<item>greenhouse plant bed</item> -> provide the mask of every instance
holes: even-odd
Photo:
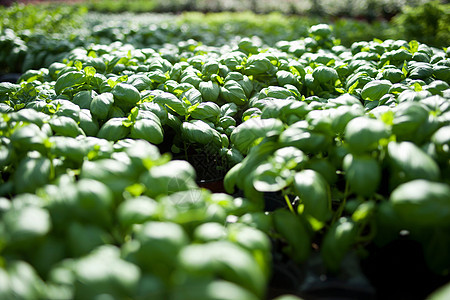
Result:
[[[288,293],[309,299],[345,298],[356,299],[390,298],[387,289],[396,287],[399,294],[411,285],[408,297],[424,297],[446,283],[450,269],[450,138],[450,49],[438,49],[415,41],[393,40],[359,41],[348,47],[339,44],[330,25],[314,25],[299,40],[283,40],[270,47],[257,38],[243,37],[224,45],[210,46],[191,39],[180,42],[176,40],[157,47],[120,43],[91,44],[70,50],[64,58],[41,69],[25,71],[18,83],[0,82],[0,279],[0,299],[95,299],[101,297],[114,299],[197,300],[259,300],[271,295]],[[164,31],[152,26],[147,33],[165,38]],[[224,183],[218,187],[200,188],[214,182]],[[120,35],[122,29],[105,28],[110,32]]]

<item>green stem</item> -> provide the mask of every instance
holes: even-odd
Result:
[[[359,229],[358,232],[357,242],[362,243],[367,243],[371,241],[372,241],[376,234],[376,230],[375,221],[372,219],[368,221],[363,223]],[[362,233],[366,227],[367,226],[369,226],[369,231],[367,235],[363,236]]]
[[[49,180],[50,182],[54,180],[56,176],[55,165],[54,167],[53,157],[51,157],[49,158],[50,162],[50,169]]]
[[[344,197],[333,219],[333,222],[331,223],[334,223],[341,217],[346,204],[347,199],[348,195],[349,186],[348,182],[346,182],[344,194]]]
[[[183,141],[184,148],[185,160],[188,161],[188,159],[187,146],[185,141]]]
[[[295,214],[295,211],[293,207],[287,194],[284,194],[284,197],[286,202],[288,206],[290,211]]]

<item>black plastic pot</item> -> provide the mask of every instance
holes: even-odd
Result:
[[[425,260],[421,244],[413,240],[406,237],[401,237],[384,246],[380,247],[372,244],[367,247],[369,256],[362,261],[362,267],[364,272],[376,290],[376,299],[393,299],[423,300],[434,291],[450,281],[450,274],[446,275],[437,274],[428,267]]]
[[[363,273],[358,256],[354,252],[349,252],[341,263],[342,268],[338,274],[327,274],[318,253],[314,253],[304,266],[306,275],[300,287],[299,294],[306,299],[329,300],[361,300],[359,299],[375,300],[376,295],[375,290],[367,278]]]
[[[296,295],[304,299],[311,300],[376,300],[376,292],[374,288],[362,271],[358,258],[353,252],[346,256],[342,264],[342,270],[337,274],[333,275],[327,274],[320,258],[320,253],[314,253],[306,262],[301,265],[297,264],[285,256],[277,244],[273,244],[273,257],[272,274],[267,295],[267,299],[271,299],[284,294],[289,294]]]
[[[187,157],[182,155],[178,155],[174,156],[174,159],[185,160],[189,162],[194,168],[197,176],[196,181],[199,186],[210,190],[215,193],[225,193],[225,189],[223,184],[223,180],[227,171],[229,168],[219,155],[203,154],[188,154]]]
[[[197,183],[199,186],[200,187],[205,188],[209,190],[214,193],[226,193],[224,186],[223,179],[224,178],[218,178],[220,179],[207,180],[203,180],[197,181]]]
[[[263,194],[264,204],[264,211],[269,212],[275,211],[276,209],[283,208],[288,209],[288,207],[285,199],[281,192],[266,192]],[[232,194],[232,196],[236,198],[239,197],[245,197],[245,195],[243,191],[239,190]],[[291,201],[292,203],[292,198]]]
[[[6,82],[17,83],[18,79],[20,78],[21,74],[17,73],[10,73],[6,74],[1,74],[0,77],[0,82]]]

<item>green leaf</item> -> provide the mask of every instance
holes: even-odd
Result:
[[[81,109],[79,116],[80,118],[79,126],[87,136],[96,136],[98,132],[99,128],[99,126],[97,120],[93,119],[91,112],[87,109]]]
[[[208,81],[204,82],[199,83],[199,90],[202,96],[202,97],[205,101],[209,101],[216,102],[219,96],[220,92],[220,86],[216,83],[212,81]]]
[[[196,188],[195,178],[196,174],[194,169],[188,162],[179,160],[174,160],[160,166],[155,166],[151,168],[141,176],[141,181],[147,188],[145,194],[153,198],[163,195],[169,195],[177,192],[191,190]]]
[[[387,125],[389,126],[393,125],[394,120],[395,116],[394,112],[393,112],[390,110],[383,113],[382,114],[380,119]]]
[[[103,93],[93,97],[91,102],[90,105],[90,110],[93,116],[100,120],[106,120],[108,116],[108,114],[112,107],[114,102],[113,94],[109,93]]]
[[[327,221],[331,216],[331,207],[328,183],[321,174],[313,170],[306,169],[295,174],[293,186],[295,195],[297,195],[304,207],[303,212],[306,215],[310,215],[320,221]]]
[[[63,116],[56,116],[51,118],[48,122],[55,134],[59,135],[72,137],[76,137],[80,135],[85,135],[85,134],[78,125],[76,121],[69,117]]]
[[[362,152],[372,150],[378,147],[378,143],[381,139],[388,138],[390,135],[389,131],[386,125],[382,121],[365,117],[358,117],[349,121],[345,129],[345,140],[349,145],[351,150],[357,152]]]
[[[315,68],[312,74],[313,78],[319,82],[322,83],[330,83],[334,84],[339,77],[337,71],[332,68],[325,66],[320,66],[316,68]]]
[[[195,119],[205,120],[210,121],[216,123],[218,119],[221,112],[220,108],[216,103],[212,102],[201,102],[203,103],[198,103],[191,112],[191,117]]]
[[[272,214],[273,224],[276,231],[284,239],[285,239],[290,247],[287,250],[294,261],[298,263],[302,263],[307,260],[311,252],[311,238],[309,233],[300,216],[294,214],[287,210],[277,210]]]
[[[279,170],[274,168],[274,166],[270,163],[265,163],[257,167],[254,174],[253,184],[256,190],[262,192],[274,192],[279,191],[286,187],[290,182],[288,181],[292,180],[293,174],[287,169],[283,169]]]
[[[388,145],[388,152],[393,175],[394,175],[392,179],[396,179],[401,182],[417,179],[425,179],[434,181],[439,179],[440,175],[440,169],[436,162],[422,150],[412,142],[390,142]]]
[[[85,83],[85,74],[81,72],[73,71],[74,72],[69,72],[62,75],[56,80],[55,87],[55,91],[57,95],[63,93],[65,89],[72,87],[76,87],[84,83]]]
[[[49,181],[51,176],[52,168],[51,162],[48,158],[40,157],[35,158],[33,157],[27,157],[21,160],[13,177],[16,194],[25,193],[34,193],[37,188],[41,187]]]
[[[354,84],[353,84],[349,87],[348,92],[349,94],[353,94],[355,90],[358,86],[359,85],[359,81],[357,79]]]
[[[74,63],[74,67],[79,71],[83,70],[82,69],[82,62],[78,61],[75,61]]]
[[[123,121],[122,122],[123,126],[127,127],[131,127],[134,123],[134,122],[128,119],[127,119]]]
[[[364,202],[360,204],[352,215],[352,220],[357,223],[362,223],[368,221],[375,211],[376,207],[376,203],[372,200],[370,201]]]
[[[389,200],[394,210],[405,225],[412,226],[429,226],[444,227],[450,225],[450,189],[447,184],[420,179],[416,179],[400,185],[391,193]]]
[[[357,156],[350,154],[345,156],[343,163],[343,169],[345,172],[345,177],[348,183],[349,183],[350,189],[358,195],[365,197],[369,197],[373,195],[377,190],[379,186],[381,179],[381,169],[378,163],[375,159],[368,156]]]
[[[252,292],[259,297],[263,297],[265,286],[265,273],[260,269],[256,260],[249,252],[236,244],[228,241],[216,241],[204,244],[193,244],[183,248],[179,256],[180,265],[183,270],[192,274],[203,274],[209,277],[216,277],[223,278],[228,281],[236,283]]]
[[[18,243],[26,243],[29,245],[38,238],[46,235],[51,230],[51,222],[49,212],[42,208],[34,206],[28,206],[19,209],[17,208],[13,208],[5,212],[2,218],[2,220],[7,238],[7,241],[10,245]],[[34,174],[38,176],[40,174]]]
[[[388,92],[392,85],[388,80],[375,80],[366,84],[363,88],[361,92],[361,97],[365,100],[373,101],[377,101],[379,100]]]
[[[131,121],[132,129],[131,127],[130,137],[137,139],[143,139],[148,141],[153,144],[159,144],[163,142],[164,137],[163,130],[160,123],[154,120],[150,119],[139,119],[132,123]]]
[[[126,118],[111,118],[101,127],[97,135],[97,137],[105,139],[112,141],[117,141],[124,138],[128,135],[130,131],[129,127],[124,126],[123,122],[129,120]]]
[[[181,100],[171,93],[164,92],[159,94],[152,100],[156,103],[164,105],[171,110],[177,113],[178,115],[183,116],[187,114],[188,105],[183,101]]]
[[[139,113],[139,109],[138,107],[134,107],[133,110],[132,108],[128,117],[129,120],[133,122],[136,121],[137,118]]]
[[[261,138],[265,137],[269,132],[280,133],[283,128],[283,124],[280,120],[271,118],[272,119],[266,119],[252,118],[236,127],[233,131],[230,138],[232,143],[240,152],[244,154],[248,153],[254,142]]]
[[[322,243],[321,252],[321,256],[324,262],[327,269],[333,273],[337,273],[341,267],[342,261],[352,245],[356,242],[357,234],[357,228],[352,220],[345,218],[341,218],[335,223],[333,225],[325,235]]]
[[[112,79],[108,79],[107,81],[108,85],[112,88],[113,88],[120,82],[115,81]]]
[[[411,86],[413,87],[415,92],[419,92],[423,90],[422,85],[419,84],[421,83],[416,82]]]
[[[79,106],[82,109],[89,109],[92,99],[98,94],[93,90],[91,91],[81,91],[74,95],[72,102]]]
[[[419,45],[418,41],[414,40],[413,40],[409,42],[409,49],[410,47],[409,51],[414,54],[414,53],[418,51]]]
[[[318,132],[314,131],[304,127],[305,123],[302,121],[298,121],[289,127],[280,134],[279,141],[282,146],[293,146],[307,153],[315,154],[320,152],[327,151],[331,141],[328,135]]]
[[[141,224],[147,221],[149,221],[156,217],[158,212],[158,203],[154,200],[146,196],[140,196],[145,191],[145,187],[141,184],[136,183],[126,188],[127,192],[136,197],[136,198],[129,199],[121,203],[117,210],[118,217],[120,222],[123,227],[128,227],[134,224]]]
[[[77,294],[80,298],[87,299],[91,299],[100,297],[106,294],[110,295],[115,298],[131,298],[137,288],[141,275],[139,267],[134,264],[122,259],[120,249],[112,245],[104,245],[97,248],[86,256],[82,257],[73,264],[73,273],[77,282],[84,282],[77,289]]]
[[[137,104],[137,103],[140,99],[140,94],[138,90],[133,86],[130,84],[122,83],[118,83],[120,84],[115,85],[111,92],[114,96],[114,98],[118,100],[127,105],[131,105],[133,106]]]
[[[382,44],[384,42],[382,40],[375,38],[374,37],[373,41],[379,44]]]
[[[188,108],[187,113],[190,114],[202,103],[199,102],[193,105],[190,105]]]
[[[182,136],[185,140],[187,142],[193,143],[197,143],[203,145],[211,144],[220,147],[222,143],[220,134],[216,130],[212,128],[205,122],[201,120],[192,120],[188,122],[184,122],[181,126],[181,130]]]
[[[85,73],[87,77],[94,77],[96,73],[96,69],[95,68],[91,66],[88,66],[84,68],[84,73]]]
[[[248,99],[243,88],[239,83],[234,80],[228,80],[225,84],[221,89],[221,96],[228,102],[232,102],[238,105],[244,105],[247,101],[248,103]]]
[[[156,272],[157,275],[166,278],[174,268],[174,267],[179,261],[172,258],[178,256],[179,252],[185,247],[188,241],[187,235],[179,224],[168,222],[162,222],[150,221],[135,229],[135,240],[140,242],[140,247],[132,252],[130,253],[141,269]]]

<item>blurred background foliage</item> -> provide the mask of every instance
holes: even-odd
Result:
[[[252,11],[256,13],[269,13],[274,11],[278,11],[285,14],[308,15],[361,18],[371,21],[378,18],[389,19],[403,11],[406,6],[415,7],[437,0],[21,0],[17,1],[11,0],[0,0],[0,4],[9,5],[13,3],[44,3],[48,4],[67,3],[80,3],[88,7],[90,11],[111,12],[115,13],[122,12],[134,12],[138,13],[147,12],[164,12],[179,13],[185,11],[217,12],[230,11]],[[449,2],[446,0],[436,1],[445,4]]]
[[[227,0],[214,1],[210,0],[100,0],[42,1],[34,0],[12,1],[0,1],[0,4],[13,5],[2,9],[0,26],[18,31],[25,30],[48,32],[65,32],[69,27],[93,26],[92,22],[103,23],[108,22],[109,18],[102,17],[94,13],[136,13],[142,16],[122,15],[117,22],[135,24],[140,20],[148,23],[149,19],[158,23],[158,19],[142,13],[163,13],[176,14],[175,23],[189,29],[193,26],[200,28],[208,28],[208,32],[217,35],[226,33],[244,36],[254,35],[263,36],[267,39],[295,39],[302,36],[307,27],[319,23],[328,23],[333,25],[336,38],[340,39],[342,44],[347,46],[356,41],[379,39],[393,39],[416,40],[437,47],[447,47],[450,43],[450,5],[448,1],[430,0]],[[26,9],[14,2],[39,4],[40,9],[33,7]],[[167,21],[167,15],[161,15],[161,21]],[[84,23],[79,17],[84,16]]]
[[[243,37],[250,37],[257,40],[259,44],[271,47],[281,40],[292,41],[306,37],[311,26],[322,23],[326,23],[332,25],[335,41],[347,47],[351,46],[354,42],[389,39],[410,41],[415,40],[439,48],[447,48],[450,44],[450,5],[446,1],[402,0],[384,0],[380,1],[362,0],[275,0],[254,1],[246,0],[226,0],[218,1],[196,0],[96,0],[44,1],[30,0],[21,2],[0,0],[0,43],[0,73],[20,73],[30,69],[50,66],[52,62],[60,60],[74,48],[88,45],[92,43],[108,45],[115,42],[119,42],[141,48],[150,47],[158,50],[168,43],[175,44],[189,40],[209,46],[220,46],[237,41]]]

